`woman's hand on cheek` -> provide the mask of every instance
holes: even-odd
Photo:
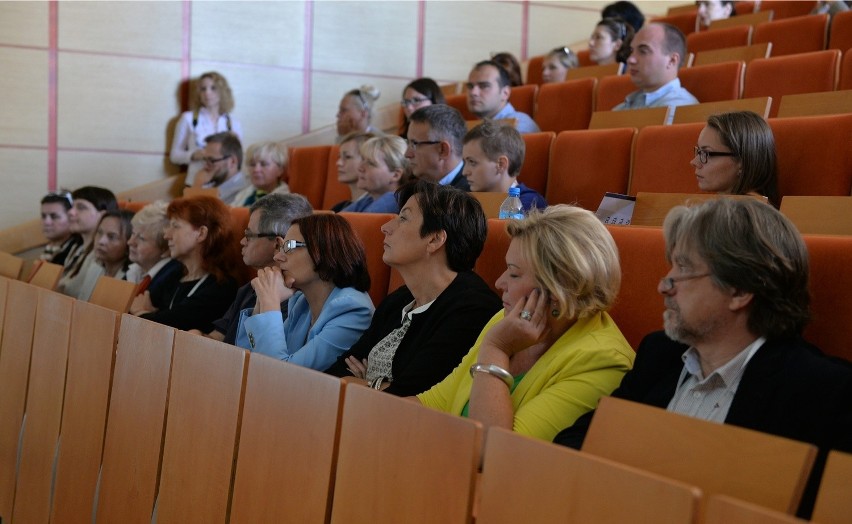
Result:
[[[524,300],[518,301],[505,317],[491,328],[483,340],[482,346],[497,349],[510,357],[514,354],[538,343],[546,336],[549,331],[547,311],[549,304],[547,294],[535,288]]]

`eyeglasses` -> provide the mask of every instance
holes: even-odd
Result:
[[[417,147],[421,145],[433,145],[440,144],[442,141],[418,141],[409,139],[405,142],[407,142],[407,147],[411,149],[412,151],[416,151]]]
[[[300,247],[305,247],[308,245],[303,242],[298,241],[293,239],[288,239],[290,240],[285,240],[276,246],[276,252],[288,254],[294,250]]]
[[[712,157],[720,156],[735,157],[737,154],[730,152],[722,152],[708,151],[701,149],[697,146],[694,147],[695,156],[699,158],[699,161],[703,164],[707,164],[711,156]]]
[[[402,99],[401,106],[405,107],[412,106],[426,102],[431,100],[425,97],[418,97],[416,98],[406,99]]]
[[[46,197],[56,197],[61,198],[67,200],[69,206],[73,206],[73,198],[70,192],[66,191],[61,191],[57,192],[51,192],[47,193]]]
[[[225,155],[219,158],[205,157],[203,160],[206,164],[211,165],[226,159],[230,158],[232,155]]]
[[[260,238],[274,238],[278,236],[276,233],[256,233],[248,229],[244,230],[244,237],[249,240]]]
[[[711,276],[711,273],[705,273],[701,274],[691,275],[686,276],[661,278],[660,282],[661,292],[668,292],[674,289],[676,283],[680,282],[685,281]]]

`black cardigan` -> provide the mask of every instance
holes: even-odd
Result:
[[[400,396],[409,396],[423,392],[446,377],[469,351],[485,324],[502,307],[502,303],[483,280],[473,272],[461,272],[425,312],[415,315],[407,332],[396,351],[392,365],[393,381],[385,391]],[[340,377],[350,375],[344,359],[354,355],[360,360],[366,358],[375,345],[402,323],[402,309],[413,300],[413,296],[405,285],[386,297],[375,312],[371,324],[358,341],[325,372]]]

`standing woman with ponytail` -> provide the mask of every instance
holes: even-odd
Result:
[[[241,124],[231,113],[234,107],[233,95],[226,79],[218,73],[213,71],[202,74],[197,82],[192,102],[193,110],[184,112],[180,117],[177,124],[170,153],[171,162],[178,165],[189,165],[185,183],[191,187],[197,172],[204,166],[204,156],[205,140],[208,136],[221,132],[229,131],[235,134],[242,140],[243,136]]]

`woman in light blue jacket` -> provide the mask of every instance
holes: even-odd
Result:
[[[329,366],[356,341],[370,324],[374,308],[368,293],[370,282],[363,245],[344,218],[331,214],[317,214],[294,220],[284,239],[279,236],[275,257],[277,267],[262,268],[251,283],[258,296],[255,308],[242,310],[236,344],[252,351],[321,371]],[[288,299],[288,316],[283,320],[279,303]]]

